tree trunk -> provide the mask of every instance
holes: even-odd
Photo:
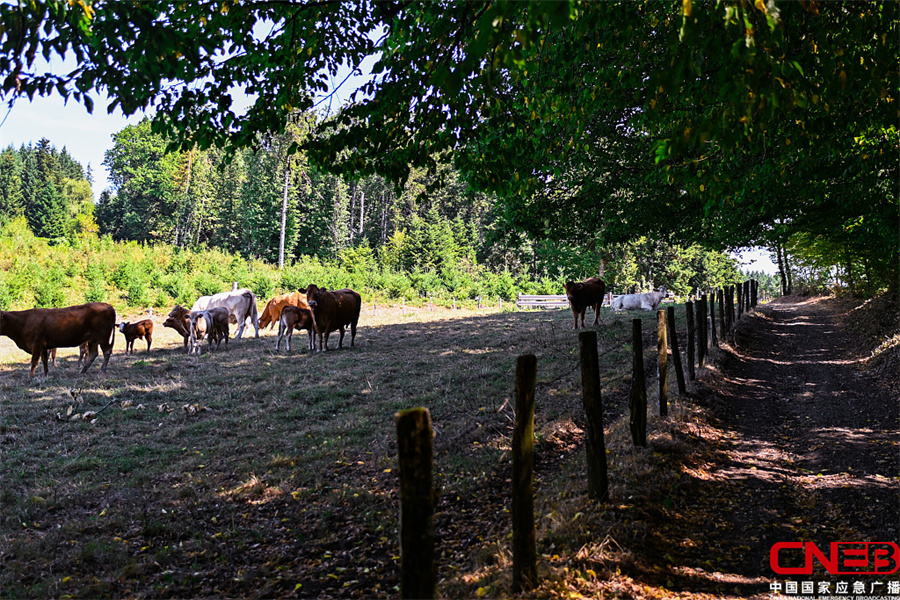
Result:
[[[279,245],[279,255],[278,268],[283,270],[285,253],[286,229],[286,222],[288,203],[288,197],[290,170],[289,163],[286,161],[284,174],[283,197],[281,216],[280,238]]]

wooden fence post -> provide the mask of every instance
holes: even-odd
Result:
[[[729,285],[726,289],[726,293],[728,309],[727,320],[727,327],[730,340],[735,320],[734,286],[735,285]]]
[[[719,308],[719,323],[720,337],[724,342],[726,339],[726,324],[725,309],[724,290],[721,288],[717,291]]]
[[[643,359],[643,347],[641,327],[641,319],[633,319],[633,375],[630,396],[630,428],[634,445],[645,447],[647,443],[646,433],[647,417],[647,398]]]
[[[514,593],[531,589],[537,584],[536,542],[533,507],[533,484],[534,462],[533,447],[534,425],[534,406],[537,369],[537,359],[533,354],[519,356],[517,360],[516,381],[516,418],[512,444],[512,504],[513,560],[512,587]]]
[[[744,311],[744,307],[743,300],[744,297],[743,292],[743,282],[736,283],[737,299],[737,317],[739,320]]]
[[[604,434],[597,340],[596,331],[584,331],[579,334],[584,409],[586,413],[586,433],[585,440],[587,464],[588,496],[601,502],[608,502],[608,473]]]
[[[412,598],[434,598],[437,576],[434,546],[433,513],[434,506],[433,475],[433,435],[429,411],[424,408],[415,408],[398,412],[395,417],[397,429],[400,476],[400,553],[401,557],[400,578],[400,597],[405,599]]]
[[[711,291],[709,298],[709,319],[711,336],[710,337],[712,346],[717,348],[719,347],[716,326],[715,308],[716,306],[716,296],[715,291]],[[721,305],[719,309],[721,312]]]
[[[687,354],[688,374],[690,379],[693,380],[696,378],[695,371],[695,335],[694,312],[694,303],[690,301],[685,302],[687,330]]]
[[[659,396],[659,412],[660,416],[667,416],[668,412],[667,375],[668,351],[666,316],[666,310],[657,310],[658,337],[658,374]]]
[[[671,306],[666,309],[670,344],[672,349],[673,363],[675,369],[678,388],[680,395],[686,395],[686,388],[684,374],[683,372],[677,335],[677,331],[674,307]]]
[[[707,345],[706,322],[706,294],[703,294],[697,302],[696,307],[697,351],[697,362],[698,368],[702,368],[705,363]]]

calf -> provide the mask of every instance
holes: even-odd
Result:
[[[192,311],[188,314],[190,337],[190,343],[189,354],[200,354],[203,338],[208,336],[210,352],[214,341],[217,349],[224,338],[227,348],[229,333],[229,310],[221,306],[202,311]]]
[[[184,347],[188,346],[190,335],[188,328],[188,326],[183,319],[177,319],[173,317],[169,317],[164,321],[163,326],[175,329],[183,338],[183,343]]]
[[[224,339],[227,349],[229,337],[229,312],[227,308],[221,307],[216,307],[203,311],[206,322],[206,327],[211,347],[212,342],[216,342],[216,350]]]
[[[660,291],[637,294],[633,294],[623,295],[615,298],[611,304],[611,308],[616,311],[629,310],[634,310],[655,311],[662,300],[666,297],[667,293],[664,287],[660,287]]]
[[[581,319],[581,327],[584,328],[584,316],[587,308],[592,306],[594,313],[594,325],[598,324],[600,309],[605,294],[606,286],[604,281],[595,277],[593,277],[581,282],[566,281],[565,286],[566,294],[571,306],[574,317],[574,328],[578,329],[579,315]]]
[[[260,328],[265,328],[278,322],[283,308],[289,305],[308,309],[306,294],[299,291],[275,296],[268,302],[259,319],[259,324]]]
[[[351,348],[354,344],[357,325],[361,308],[361,296],[355,291],[348,289],[329,291],[324,288],[319,288],[315,285],[310,285],[306,288],[307,302],[313,315],[313,323],[318,339],[318,348],[320,352],[327,351],[328,337],[331,331],[340,330],[339,348],[342,348],[345,326],[349,325],[351,330]]]
[[[126,354],[134,352],[134,341],[137,339],[145,339],[147,343],[147,349],[149,353],[151,345],[154,322],[150,319],[146,319],[135,323],[124,322],[119,325],[119,330],[124,334],[126,342]]]
[[[190,342],[190,326],[189,317],[190,311],[180,305],[175,305],[169,314],[167,319],[163,325],[174,329],[183,336],[183,346],[190,352],[189,344]]]
[[[0,311],[0,335],[4,335],[12,339],[18,347],[32,355],[30,375],[34,376],[38,361],[42,361],[45,375],[48,373],[48,359],[52,349],[63,347],[79,347],[87,343],[88,353],[81,370],[84,374],[98,356],[98,346],[103,352],[104,358],[100,372],[105,372],[113,348],[116,316],[115,310],[111,305],[104,303],[89,303],[65,308],[37,308],[20,311]]]
[[[291,305],[283,306],[279,320],[278,338],[275,347],[276,351],[280,349],[280,343],[283,337],[286,336],[287,351],[291,352],[291,343],[292,333],[295,328],[299,331],[304,329],[308,331],[308,346],[310,350],[314,350],[314,327],[312,315],[310,309]]]

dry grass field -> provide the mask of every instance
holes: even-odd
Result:
[[[275,351],[273,330],[229,342],[227,349],[188,357],[178,336],[157,316],[152,350],[139,340],[134,355],[123,355],[124,339],[119,332],[107,373],[99,374],[99,360],[84,377],[76,371],[76,349],[60,350],[57,368],[29,379],[27,355],[0,336],[0,595],[4,597],[396,597],[399,555],[395,411],[420,405],[430,408],[435,431],[435,483],[440,495],[436,517],[439,564],[439,594],[445,597],[500,596],[509,595],[509,448],[513,418],[514,364],[519,353],[536,353],[538,360],[536,427],[536,514],[544,594],[558,586],[590,586],[602,570],[613,571],[647,533],[631,522],[640,490],[662,454],[632,450],[625,415],[630,367],[630,315],[614,316],[606,310],[598,332],[612,478],[612,503],[601,511],[585,497],[578,339],[568,310],[512,312],[383,307],[364,306],[354,349],[336,350],[336,334],[327,353],[307,352],[305,333],[295,333],[293,352]],[[679,444],[665,424],[651,419],[651,439],[660,447]],[[649,378],[655,349],[655,318],[644,312]],[[654,486],[669,495],[678,481],[655,477]],[[675,409],[667,422],[690,420],[689,408]],[[107,407],[100,415],[78,420],[78,416]],[[656,385],[647,386],[652,408]]]

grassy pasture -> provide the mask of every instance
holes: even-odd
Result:
[[[76,349],[60,350],[57,369],[29,379],[26,354],[0,336],[0,591],[1,597],[396,597],[399,571],[397,477],[394,412],[414,406],[429,407],[435,429],[435,484],[440,494],[437,517],[440,594],[447,597],[508,596],[509,544],[508,487],[515,362],[520,353],[536,353],[539,365],[536,418],[538,538],[542,577],[568,569],[573,560],[594,577],[610,556],[627,552],[627,541],[645,534],[627,527],[639,481],[653,468],[655,454],[632,451],[626,420],[631,316],[643,316],[648,377],[655,372],[655,315],[605,314],[598,330],[612,480],[613,512],[600,511],[584,497],[581,390],[577,339],[570,310],[513,312],[378,307],[364,306],[355,348],[318,354],[307,352],[305,333],[295,332],[293,352],[275,352],[273,330],[229,342],[228,348],[198,357],[185,355],[179,337],[156,316],[152,351],[139,339],[135,354],[126,356],[120,332],[107,374],[98,374],[99,360],[84,377],[76,372]],[[67,420],[67,415],[99,410],[113,402],[95,421]],[[670,434],[651,419],[651,440]],[[651,415],[655,414],[655,384],[647,383]],[[669,420],[686,418],[675,409]]]

